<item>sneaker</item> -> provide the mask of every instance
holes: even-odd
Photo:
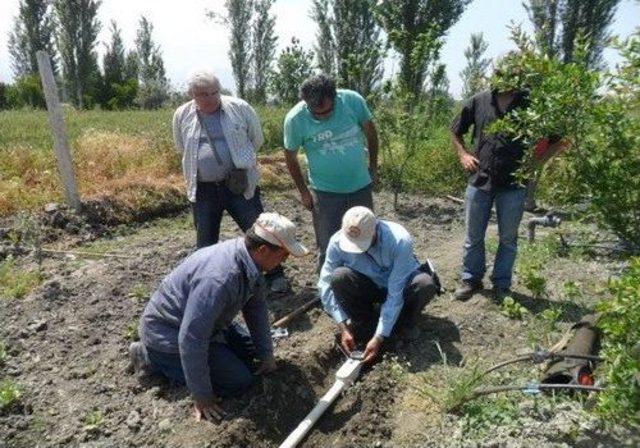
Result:
[[[493,290],[493,294],[494,300],[498,303],[502,303],[503,299],[511,295],[511,291],[509,288],[505,288],[494,286]]]
[[[151,370],[151,366],[148,357],[145,346],[139,341],[130,344],[129,349],[129,356],[130,360],[129,369],[131,372],[139,375],[143,375],[150,374]]]
[[[270,280],[269,288],[271,292],[278,293],[284,293],[286,292],[291,288],[286,278],[282,275],[279,275]]]
[[[482,282],[472,282],[463,280],[458,288],[454,293],[454,297],[458,300],[467,300],[471,298],[476,292],[482,289]]]

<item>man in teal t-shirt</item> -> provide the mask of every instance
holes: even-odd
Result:
[[[324,261],[324,254],[330,238],[340,228],[343,214],[349,209],[359,205],[373,209],[372,186],[377,176],[378,137],[371,113],[364,99],[356,92],[344,89],[337,90],[333,79],[323,74],[307,79],[300,88],[301,101],[288,112],[284,124],[284,144],[287,167],[301,196],[301,203],[312,212],[320,267]],[[304,148],[309,170],[307,186],[297,159],[297,153],[300,148]]]

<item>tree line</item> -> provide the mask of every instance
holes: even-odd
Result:
[[[422,100],[452,104],[446,68],[440,61],[440,53],[448,31],[459,19],[472,0],[312,0],[309,15],[316,25],[314,49],[304,49],[296,37],[276,56],[275,17],[272,10],[275,0],[225,0],[223,11],[206,11],[210,19],[225,26],[229,32],[229,57],[238,96],[259,104],[271,101],[290,105],[298,100],[297,87],[312,73],[321,71],[336,77],[340,86],[358,91],[367,97],[384,95],[384,60],[392,54],[398,58],[398,73],[386,78],[415,102]],[[96,19],[101,0],[22,0],[10,37],[9,48],[16,80],[13,86],[0,86],[0,106],[15,105],[42,106],[34,51],[42,49],[53,55],[54,68],[63,84],[63,98],[79,108],[99,107],[110,109],[161,107],[171,96],[160,48],[152,39],[153,26],[145,17],[141,17],[133,49],[126,51],[117,22],[110,23],[111,39],[106,45],[100,70],[96,48],[101,23]],[[618,0],[525,0],[523,4],[534,27],[538,48],[550,56],[560,56],[566,62],[573,61],[576,40],[584,40],[589,66],[602,67],[602,51],[609,38],[608,28],[612,22]],[[491,60],[483,56],[489,46],[481,33],[471,35],[469,46],[464,53],[467,63],[461,74],[464,98],[487,87]]]
[[[100,68],[97,50],[97,37],[102,25],[98,18],[98,12],[102,0],[20,0],[18,14],[15,18],[8,45],[15,81],[13,85],[0,85],[0,107],[45,107],[35,53],[39,50],[45,50],[51,57],[53,70],[61,88],[60,97],[81,110],[99,106],[105,109],[124,109],[138,107],[147,109],[160,107],[169,98],[170,86],[167,78],[160,48],[153,40],[153,24],[144,16],[140,17],[134,45],[127,51],[123,42],[121,30],[115,20],[110,23],[110,41],[104,44],[105,50]]]

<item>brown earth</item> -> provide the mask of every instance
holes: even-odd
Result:
[[[278,371],[262,378],[248,394],[222,403],[230,418],[220,423],[196,423],[191,415],[191,401],[185,388],[171,388],[165,381],[155,378],[141,380],[126,372],[128,347],[141,311],[158,281],[193,249],[194,233],[187,215],[111,231],[109,236],[87,246],[78,238],[58,242],[58,249],[107,252],[121,256],[81,258],[72,255],[46,257],[43,263],[44,283],[23,300],[0,300],[0,340],[6,345],[8,357],[0,369],[0,381],[7,379],[19,385],[23,394],[17,404],[0,415],[0,446],[14,447],[49,446],[158,446],[187,447],[278,446],[304,417],[334,381],[334,372],[344,359],[333,343],[333,322],[319,309],[313,309],[289,325],[290,336],[277,342]],[[418,390],[425,380],[437,388],[446,388],[447,377],[479,359],[488,364],[507,358],[531,346],[532,323],[504,317],[486,290],[464,304],[451,298],[459,267],[464,227],[461,205],[445,200],[405,196],[397,213],[392,208],[392,196],[382,192],[375,197],[379,216],[403,223],[414,236],[418,258],[433,258],[448,292],[428,305],[419,324],[419,338],[414,342],[394,345],[383,361],[364,374],[321,419],[301,446],[595,446],[613,446],[638,443],[637,433],[621,428],[604,430],[596,420],[582,415],[589,403],[570,399],[539,400],[525,397],[520,400],[519,417],[512,422],[499,421],[486,432],[465,430],[468,418],[443,413]],[[587,312],[616,261],[559,259],[548,272],[549,295],[535,300],[516,284],[516,298],[535,315],[553,305],[561,306],[560,331]],[[285,271],[292,284],[291,293],[269,297],[270,314],[275,319],[314,297],[316,277],[313,258],[289,260]],[[298,204],[292,192],[267,194],[266,207],[283,213],[299,224],[305,244],[314,247],[310,215]],[[587,297],[577,301],[566,300],[560,291],[567,279],[582,285]],[[234,223],[225,217],[222,239],[238,234]],[[33,268],[31,257],[22,257],[25,269]]]

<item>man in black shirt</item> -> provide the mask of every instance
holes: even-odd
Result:
[[[477,94],[466,101],[459,115],[452,124],[453,143],[463,168],[471,174],[465,196],[466,226],[467,230],[463,253],[462,283],[455,293],[456,298],[463,300],[470,298],[476,291],[482,289],[482,280],[486,270],[485,255],[485,235],[493,203],[495,202],[498,221],[499,237],[499,245],[495,260],[492,278],[496,298],[500,300],[509,293],[513,267],[517,252],[517,231],[524,211],[525,189],[515,181],[514,174],[520,165],[525,149],[521,142],[502,135],[486,133],[488,126],[514,109],[526,106],[527,98],[526,90],[512,90],[501,92],[494,90],[488,90]],[[464,136],[473,125],[473,153],[467,149],[464,142]]]

